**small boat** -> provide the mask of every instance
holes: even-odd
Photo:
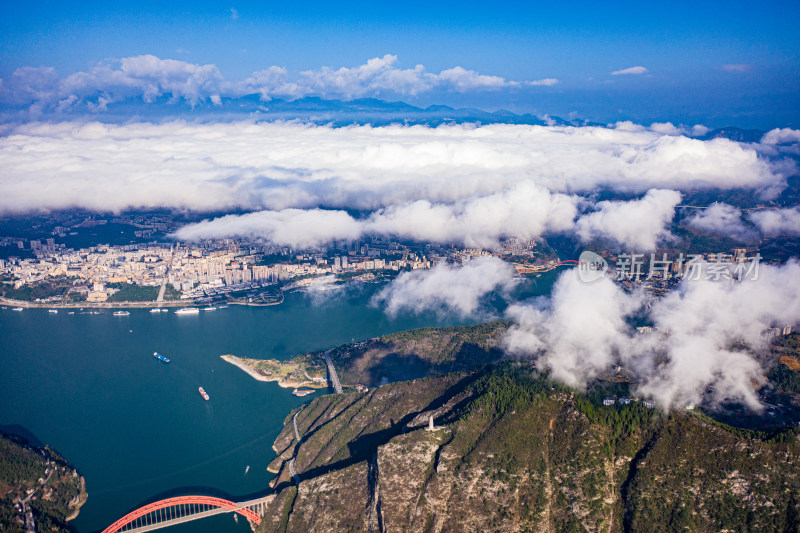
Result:
[[[74,311],[70,311],[69,310],[68,315],[74,315],[75,313]]]
[[[124,311],[115,311],[113,314],[113,316],[126,316],[130,315],[130,312],[126,311],[122,310]]]
[[[23,311],[23,308],[21,307],[16,307],[11,310],[13,311],[19,311],[17,312]]]
[[[151,313],[160,313],[161,311],[161,309],[159,308],[154,308],[149,311]]]
[[[181,308],[174,313],[177,315],[188,315],[199,314],[199,309],[197,308]]]
[[[58,310],[56,309],[49,309],[49,313],[57,314],[58,312]]]
[[[221,305],[223,306],[219,306],[218,309],[227,309],[228,307],[228,305]]]
[[[210,306],[202,308],[203,311],[213,311],[217,309],[218,308],[213,306]]]
[[[315,392],[315,390],[311,389],[297,389],[295,388],[291,393],[295,395],[301,397],[311,394]]]
[[[251,465],[247,465],[244,473],[245,475],[249,472],[250,466]]]
[[[202,386],[200,386],[198,390],[199,390],[200,395],[202,396],[204,400],[208,401],[210,398]]]

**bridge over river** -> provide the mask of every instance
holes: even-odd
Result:
[[[243,502],[234,502],[216,497],[195,495],[175,497],[161,500],[143,506],[127,514],[103,530],[103,533],[137,533],[151,531],[223,513],[237,512],[254,524],[259,524],[269,502],[276,497],[274,493],[263,497]],[[324,355],[333,388],[338,395],[344,393],[330,355],[330,349]],[[301,482],[300,477],[294,468],[295,456],[289,462],[290,473],[297,485]],[[302,440],[296,422],[299,410],[293,417],[294,432],[298,447]]]
[[[275,497],[274,493],[263,497],[243,502],[233,502],[220,498],[208,496],[180,496],[157,501],[141,507],[127,514],[103,530],[103,533],[130,532],[147,532],[223,513],[235,512],[243,516],[255,525],[259,524],[268,504]]]

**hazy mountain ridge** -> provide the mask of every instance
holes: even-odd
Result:
[[[281,472],[275,482],[279,494],[258,531],[470,531],[676,531],[681,530],[794,531],[800,524],[800,507],[793,495],[800,489],[799,444],[793,431],[768,435],[729,428],[700,415],[682,412],[665,415],[636,403],[606,408],[534,374],[527,365],[507,364],[495,368],[388,385],[370,392],[318,398],[297,412],[297,425],[303,441],[295,446],[291,414],[274,445],[279,454],[270,469]],[[295,456],[294,468],[303,479],[296,489],[289,474],[288,461]],[[432,414],[439,429],[432,432],[423,430]]]
[[[260,120],[297,120],[318,124],[330,124],[337,126],[370,124],[376,126],[395,124],[436,126],[449,123],[514,124],[571,126],[605,126],[605,124],[578,119],[566,119],[556,116],[541,117],[530,113],[519,114],[505,109],[491,111],[475,108],[456,108],[446,105],[431,105],[423,108],[400,101],[386,101],[375,98],[360,98],[349,100],[328,99],[312,96],[293,99],[263,99],[257,93],[238,97],[222,97],[218,104],[205,100],[193,104],[183,99],[176,99],[170,94],[164,94],[156,98],[145,100],[140,97],[130,97],[123,100],[104,103],[102,108],[96,106],[90,115],[84,107],[79,106],[57,111],[41,111],[36,120],[85,120],[89,117],[111,123],[142,120],[155,121],[181,119],[195,121],[222,121],[249,118]],[[30,120],[27,109],[7,105],[0,108],[0,119],[5,122],[14,122],[21,119]]]

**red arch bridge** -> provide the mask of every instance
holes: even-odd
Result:
[[[135,533],[151,531],[199,519],[218,514],[234,512],[243,516],[255,524],[259,524],[268,504],[276,495],[271,494],[261,498],[238,503],[215,497],[205,496],[185,496],[169,498],[151,503],[133,511],[124,516],[103,530],[103,533],[114,533],[118,532]]]

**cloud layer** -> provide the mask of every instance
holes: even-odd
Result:
[[[663,408],[678,407],[705,398],[715,402],[731,399],[746,403],[756,410],[760,406],[754,389],[763,379],[763,369],[756,359],[764,344],[762,330],[775,324],[797,324],[800,319],[800,263],[791,262],[780,267],[761,265],[758,278],[739,283],[683,280],[679,289],[645,307],[645,296],[640,293],[626,293],[607,278],[588,284],[581,282],[572,271],[562,274],[555,286],[551,298],[542,298],[531,304],[517,304],[508,309],[508,316],[515,322],[506,339],[509,351],[521,356],[534,358],[557,378],[573,386],[581,387],[602,374],[609,372],[612,364],[621,364],[638,379],[638,393],[655,398]],[[628,318],[643,312],[660,332],[639,335],[628,323]]]
[[[211,210],[235,207],[278,209],[321,205],[373,209],[410,201],[451,202],[500,192],[522,182],[555,192],[580,194],[603,186],[620,192],[641,193],[653,188],[671,189],[744,188],[773,192],[785,187],[784,171],[749,147],[723,139],[702,141],[645,130],[635,131],[597,127],[558,127],[502,125],[425,127],[361,126],[338,128],[290,123],[135,123],[123,125],[63,122],[23,125],[0,139],[0,157],[4,170],[0,208],[5,211],[76,206],[113,209],[172,206]]]
[[[649,128],[625,123],[612,128],[502,125],[401,126],[336,128],[295,123],[133,123],[122,125],[62,122],[21,125],[0,139],[0,160],[4,173],[0,186],[0,213],[80,207],[100,211],[120,211],[132,208],[175,208],[201,211],[250,210],[262,213],[225,217],[182,229],[179,235],[190,240],[227,235],[251,235],[291,246],[313,246],[328,238],[349,238],[371,232],[413,239],[488,247],[506,235],[533,239],[543,234],[571,231],[576,226],[583,239],[606,237],[625,245],[647,250],[666,237],[680,189],[747,189],[768,197],[785,188],[786,162],[780,158],[759,156],[758,147],[720,139],[704,141],[683,137],[659,124]],[[598,188],[644,197],[596,204],[589,199]],[[357,210],[365,214],[357,220],[343,210]]]

